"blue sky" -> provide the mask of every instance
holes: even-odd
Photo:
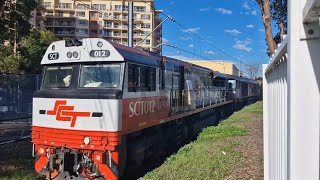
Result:
[[[261,13],[258,6],[251,0],[245,0],[241,1],[235,0],[231,1],[205,0],[155,0],[156,9],[163,10],[164,13],[172,17],[195,33],[209,41],[214,45],[247,64],[261,64],[269,62],[266,53],[266,47],[264,29],[261,19]],[[163,26],[163,39],[170,44],[191,52],[213,60],[220,60],[233,61],[237,66],[241,66],[238,62],[209,45],[203,42],[176,24],[168,20]],[[163,54],[169,56],[180,58],[195,59],[202,59],[191,54],[169,47],[163,46]],[[272,28],[276,31],[274,27]]]

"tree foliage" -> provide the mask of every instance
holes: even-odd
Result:
[[[0,45],[0,73],[18,73],[19,71],[19,58],[13,55],[12,52],[13,47],[12,46],[8,46]]]
[[[32,29],[29,21],[32,15],[32,11],[36,8],[37,4],[36,0],[0,0],[0,61],[0,73],[39,73],[41,70],[40,62],[44,53],[45,53],[46,49],[55,39],[54,34],[49,31],[44,30],[40,29]]]
[[[31,26],[29,22],[29,21],[31,17],[31,12],[36,8],[37,4],[38,3],[34,0],[0,0],[0,28],[1,32],[0,39],[0,43],[3,43],[5,41],[9,41],[12,45],[16,39],[18,41],[24,36],[29,34]]]
[[[272,21],[273,20],[277,26],[279,30],[279,34],[281,39],[283,39],[283,35],[285,35],[287,31],[287,0],[272,0],[270,5]]]
[[[261,12],[262,17],[262,21],[264,25],[265,28],[266,42],[268,46],[267,54],[270,56],[275,53],[276,45],[283,39],[283,35],[285,35],[287,31],[287,0],[255,0],[258,5],[259,5]],[[279,32],[274,36],[273,37],[272,21],[276,24],[279,30]]]
[[[20,69],[20,70],[25,72],[28,73],[39,73],[41,72],[41,68],[40,63],[43,56],[47,48],[52,42],[56,40],[54,34],[50,31],[42,29],[32,29],[30,35],[22,39],[21,43],[19,50],[21,56]]]

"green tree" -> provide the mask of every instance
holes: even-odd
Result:
[[[7,40],[8,41],[13,45],[14,44],[20,40],[24,36],[29,34],[31,26],[29,22],[29,21],[31,17],[31,12],[36,8],[37,4],[38,3],[34,0],[0,0],[0,32],[1,30],[0,37],[0,43],[2,43]]]
[[[52,42],[56,40],[54,34],[50,31],[42,29],[32,29],[29,36],[23,38],[21,42],[20,43],[19,53],[21,57],[20,65],[20,69],[22,72],[29,73],[40,73],[42,69],[40,65],[42,58],[45,53],[47,48]]]
[[[9,45],[9,46],[0,45],[0,73],[19,73],[19,58],[13,55],[12,53],[13,47]]]
[[[256,2],[259,6],[261,13],[262,21],[264,25],[265,29],[266,40],[267,46],[268,44],[269,55],[274,54],[276,47],[276,45],[273,39],[272,28],[271,22],[272,22],[271,14],[270,9],[270,0],[256,0]]]
[[[286,34],[287,30],[287,0],[272,0],[270,5],[271,13],[272,20],[275,22],[278,27],[279,31],[279,35],[276,35],[276,36],[280,36],[281,39],[283,39],[283,36]],[[278,37],[274,37],[276,38]]]

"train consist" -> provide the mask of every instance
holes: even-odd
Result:
[[[35,170],[40,174],[46,175],[48,179],[76,179],[93,178],[117,179],[122,176],[128,166],[139,166],[144,160],[155,156],[180,145],[187,139],[196,134],[204,127],[214,123],[205,116],[219,114],[218,109],[226,106],[230,107],[256,100],[260,95],[259,85],[255,80],[227,75],[179,60],[124,46],[110,43],[105,40],[97,38],[88,38],[81,41],[58,41],[51,44],[46,51],[41,63],[44,67],[44,76],[41,89],[33,95],[33,118],[32,131],[33,153],[35,160]]]

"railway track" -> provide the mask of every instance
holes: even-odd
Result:
[[[13,143],[22,140],[27,139],[31,137],[31,119],[29,118],[25,118],[23,119],[14,119],[0,122],[0,145],[3,145]]]

